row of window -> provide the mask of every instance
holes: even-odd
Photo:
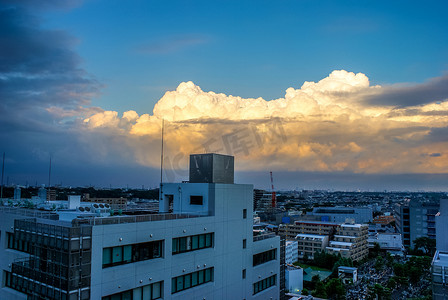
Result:
[[[119,265],[163,257],[163,240],[149,242],[129,245],[128,245],[105,248],[103,250],[103,268],[106,268]],[[214,247],[214,232],[192,236],[173,238],[172,243],[172,255],[201,249]]]
[[[163,249],[163,240],[158,240],[160,241],[155,241],[143,243],[128,245],[105,248],[103,250],[103,268],[111,267],[113,266],[130,263],[162,257]]]
[[[26,242],[21,240],[18,240],[14,238],[14,234],[9,232],[6,232],[7,240],[7,248],[25,252],[27,253],[31,253],[31,251],[30,242]]]
[[[278,275],[274,275],[257,282],[253,284],[253,295],[254,295],[268,288],[276,285],[276,276]]]
[[[140,287],[130,290],[108,296],[102,298],[102,300],[149,300],[160,299],[162,296],[163,285],[163,281],[159,281],[161,282],[154,283]]]
[[[213,281],[214,273],[214,267],[207,269],[187,274],[172,278],[172,282],[171,286],[172,290],[172,294],[194,287],[200,285]]]
[[[214,233],[206,233],[208,234],[203,234],[185,237],[173,238],[172,243],[172,254],[177,254],[196,250],[200,249],[209,248],[213,247],[213,241]]]
[[[255,254],[253,257],[253,266],[256,266],[267,262],[276,259],[276,249],[272,249],[261,253]]]

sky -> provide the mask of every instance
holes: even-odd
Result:
[[[191,1],[40,0],[0,0],[0,151],[6,153],[4,184],[48,184],[49,160],[52,164],[50,183],[68,186],[126,187],[153,188],[160,183],[161,128],[164,121],[164,164],[163,181],[174,182],[188,179],[188,154],[216,152],[235,156],[236,182],[251,183],[256,187],[270,189],[269,171],[273,171],[276,189],[387,190],[448,190],[448,3],[444,1]]]

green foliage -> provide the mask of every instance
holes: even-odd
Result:
[[[406,264],[394,264],[394,274],[396,275],[395,279],[397,283],[403,285],[407,285],[409,281],[412,283],[418,283],[425,272],[429,270],[431,263],[431,257],[425,256],[417,257],[415,256],[410,258]]]
[[[315,290],[313,290],[312,294],[314,297],[323,298],[327,298],[327,295],[325,286],[323,282],[320,281],[316,283]]]
[[[379,271],[383,269],[384,267],[384,260],[382,256],[377,256],[375,264],[374,268],[375,266],[376,271]]]
[[[308,289],[305,288],[303,289],[301,294],[306,296],[310,294],[309,293]]]
[[[307,264],[309,260],[309,257],[307,253],[305,253],[303,257],[303,260],[305,264]]]
[[[317,251],[314,255],[313,264],[319,267],[332,269],[335,264],[341,257],[336,255],[330,254],[325,253],[327,252],[321,252]]]
[[[386,262],[387,266],[392,267],[394,262],[394,257],[388,252],[386,255]]]
[[[331,299],[345,299],[346,290],[340,278],[332,278],[325,286],[326,293],[330,298]]]
[[[369,250],[369,255],[367,255],[371,258],[379,257],[377,256],[381,253],[381,249],[379,243],[374,243],[374,247],[370,249]]]
[[[418,250],[420,249],[424,251],[424,254],[431,256],[433,256],[435,252],[436,246],[436,240],[428,237],[420,237],[414,240],[415,249]]]
[[[110,209],[110,216],[114,216],[114,212],[115,213],[113,209]]]
[[[387,283],[387,287],[392,290],[396,288],[397,284],[397,282],[395,278],[393,277],[389,278],[389,279]]]
[[[371,299],[385,300],[390,299],[391,295],[391,291],[387,288],[385,288],[381,285],[380,284],[376,284],[373,286],[369,287],[369,294],[368,298]]]

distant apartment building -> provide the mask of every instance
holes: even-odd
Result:
[[[308,257],[309,259],[313,259],[316,252],[324,252],[329,244],[329,235],[302,234],[298,234],[296,237],[298,244],[298,257],[301,258]]]
[[[0,299],[16,300],[21,299],[101,300],[134,299],[280,299],[280,238],[272,234],[254,236],[252,231],[253,197],[253,185],[233,184],[233,157],[213,154],[193,155],[190,160],[190,183],[161,183],[159,213],[121,216],[97,215],[76,209],[54,212],[0,207],[0,246],[0,283]],[[174,211],[169,214],[170,206]]]
[[[279,224],[279,234],[286,236],[287,239],[295,239],[298,234],[326,235],[331,237],[336,231],[340,224],[332,222],[310,221],[295,221],[294,224]]]
[[[404,248],[414,247],[413,243],[416,238],[421,237],[428,237],[434,239],[436,238],[435,216],[439,210],[439,203],[435,201],[425,201],[416,199],[412,199],[396,205],[394,211],[394,215],[396,222],[397,231],[402,234]]]
[[[312,212],[310,214],[317,216],[320,216],[322,221],[334,222],[339,223],[343,223],[350,219],[358,224],[362,224],[372,222],[373,218],[373,213],[372,208],[366,207],[358,208],[360,207],[341,207],[314,207]]]
[[[394,216],[391,216],[382,215],[378,216],[373,219],[373,223],[376,224],[387,225],[391,223],[396,220],[395,219]]]
[[[326,252],[330,254],[341,254],[342,257],[346,258],[350,258],[354,261],[359,261],[368,256],[368,245],[367,241],[368,235],[368,226],[360,224],[341,224],[337,232],[334,236],[334,239],[329,242],[329,246],[326,247]]]
[[[101,203],[105,203],[109,205],[114,210],[125,210],[127,207],[128,198],[122,198],[124,197],[116,198],[107,197],[103,198],[94,198],[89,196],[91,195],[87,193],[83,195],[82,200],[84,202]]]
[[[298,241],[294,240],[289,240],[285,241],[285,263],[293,265],[292,264],[298,261]]]

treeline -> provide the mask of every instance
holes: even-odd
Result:
[[[88,188],[80,187],[71,188],[57,187],[52,187],[51,189],[56,191],[56,198],[59,200],[64,200],[68,199],[68,195],[80,195],[89,194],[90,198],[119,198],[121,197],[130,199],[134,198],[145,199],[158,199],[159,195],[159,189],[151,189],[147,190],[141,189],[96,189],[92,187],[86,187]],[[29,187],[27,188],[21,188],[21,198],[25,199],[29,199],[33,197],[38,195],[39,188],[33,187]],[[3,198],[14,198],[14,187],[3,187]]]

